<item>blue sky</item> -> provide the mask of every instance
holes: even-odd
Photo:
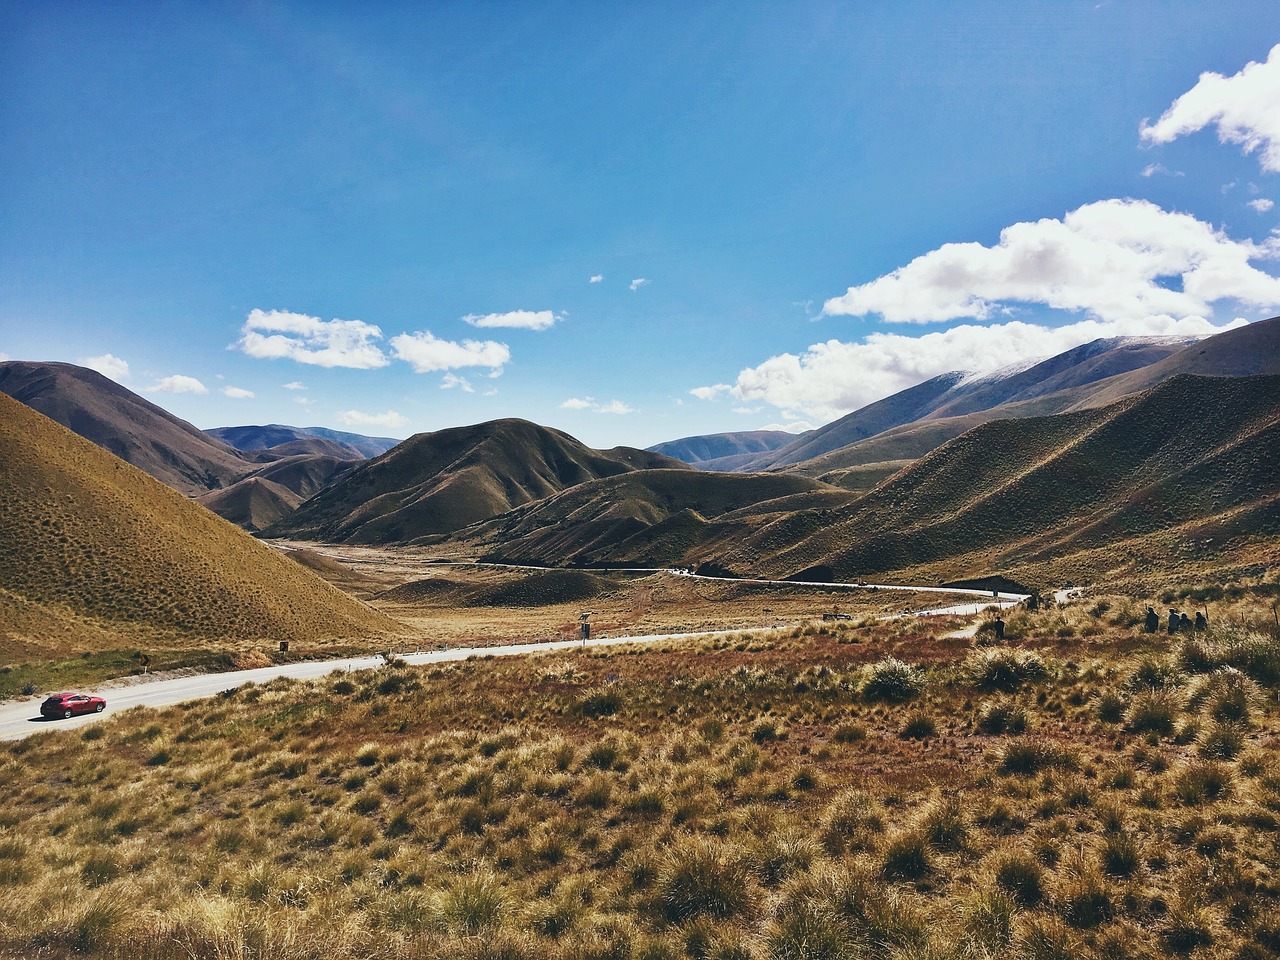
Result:
[[[277,421],[393,436],[514,415],[563,429],[596,446],[645,445],[690,434],[818,424],[947,368],[990,369],[1110,334],[1201,334],[1280,313],[1280,49],[1280,5],[1253,3],[1034,2],[1030,3],[434,4],[0,4],[0,355],[89,363],[200,427]]]

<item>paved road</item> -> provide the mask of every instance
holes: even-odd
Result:
[[[73,730],[109,717],[112,713],[135,706],[163,707],[194,699],[206,698],[250,682],[262,683],[280,676],[307,680],[338,671],[369,670],[383,665],[385,660],[379,655],[330,660],[302,662],[247,670],[105,685],[92,692],[108,699],[107,711],[61,720],[47,720],[39,716],[40,697],[0,704],[0,741],[18,740],[44,731]],[[632,643],[637,644],[698,639],[739,634],[793,630],[794,624],[780,627],[725,630],[638,636],[598,637],[585,642],[574,640],[473,648],[457,648],[402,654],[404,660],[413,665],[459,661],[474,657],[525,655]],[[972,615],[990,606],[1009,607],[1025,599],[1025,595],[950,588],[891,585],[805,583],[801,586],[833,587],[989,596],[988,600],[888,615],[879,619],[935,615]],[[739,582],[796,586],[794,582],[698,577]]]

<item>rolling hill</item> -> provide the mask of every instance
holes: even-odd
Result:
[[[95,371],[67,363],[10,361],[0,363],[0,391],[51,419],[184,494],[196,495],[232,484],[253,467],[240,453]]]
[[[786,576],[816,569],[845,578],[906,569],[945,576],[1027,571],[1088,553],[1094,569],[1109,562],[1118,565],[1135,538],[1166,537],[1186,559],[1240,546],[1204,537],[1193,542],[1184,531],[1228,524],[1241,535],[1250,530],[1267,541],[1262,552],[1274,552],[1280,506],[1280,377],[1217,378],[1180,375],[1147,392],[1104,407],[1048,417],[990,421],[950,441],[860,499],[817,522],[813,515],[793,514],[745,537],[721,531],[719,561],[730,567]]]
[[[295,513],[264,531],[267,536],[333,542],[374,543],[408,543],[452,532],[589,480],[655,467],[692,469],[677,460],[626,447],[605,451],[592,450],[566,434],[522,420],[508,419],[416,435],[376,460],[358,466],[301,506]]]
[[[311,572],[144,473],[8,396],[0,396],[0,573],[0,650],[64,649],[68,644],[83,647],[91,638],[148,635],[174,640],[263,641],[369,637],[400,630],[398,623],[336,590]]]
[[[622,564],[663,567],[692,556],[717,518],[732,516],[744,530],[795,510],[830,508],[851,501],[850,494],[804,478],[783,474],[727,474],[659,469],[639,471],[587,482],[460,532],[454,539],[488,560],[551,566]]]

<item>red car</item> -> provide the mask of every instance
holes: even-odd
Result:
[[[61,692],[50,695],[43,703],[40,711],[43,716],[54,718],[69,718],[76,714],[101,712],[105,709],[106,703],[104,699],[100,697],[72,692]]]

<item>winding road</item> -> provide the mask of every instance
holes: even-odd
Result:
[[[147,680],[114,681],[91,691],[109,700],[106,712],[50,721],[38,715],[43,696],[0,704],[0,741],[20,740],[38,733],[78,729],[132,707],[164,707],[190,700],[210,697],[247,683],[262,683],[278,677],[312,679],[332,673],[374,669],[386,663],[380,655],[296,663],[246,670]],[[594,638],[586,640],[555,641],[472,648],[455,648],[398,654],[407,664],[418,665],[459,661],[473,658],[527,655],[629,644],[648,644],[794,629],[790,626]],[[959,588],[908,585],[825,583],[711,577],[668,570],[613,570],[612,572],[667,573],[684,577],[728,582],[836,589],[937,593],[985,598],[953,605],[884,616],[879,619],[894,619],[909,616],[974,615],[989,607],[1009,607],[1026,599],[1026,595]]]

